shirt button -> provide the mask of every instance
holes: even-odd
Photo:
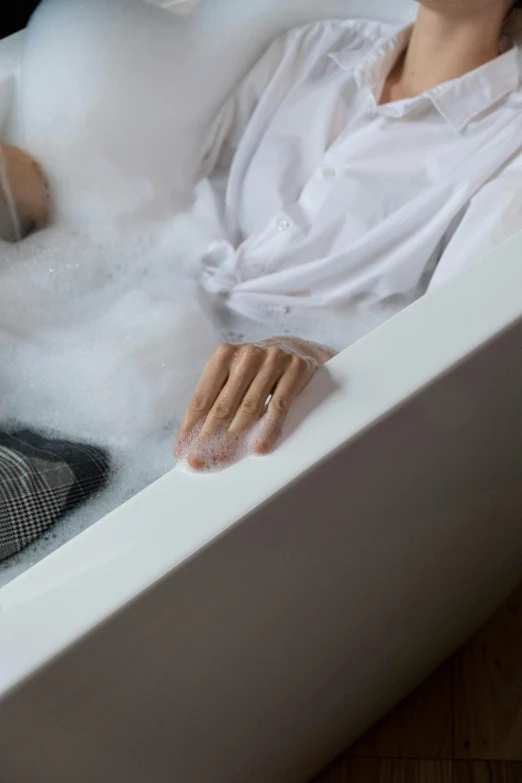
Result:
[[[324,179],[333,179],[335,178],[337,173],[335,169],[329,166],[325,166],[322,170],[322,175]]]
[[[277,228],[278,232],[282,233],[288,231],[290,227],[290,223],[287,219],[283,218],[282,218],[277,221]]]

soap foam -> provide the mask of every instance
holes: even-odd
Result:
[[[167,59],[174,47],[164,13],[130,0],[47,0],[31,25],[17,110],[18,142],[36,157],[49,178],[55,209],[53,226],[15,245],[0,243],[0,424],[32,428],[47,435],[92,443],[109,450],[114,467],[109,488],[58,524],[23,554],[0,567],[0,585],[134,495],[174,466],[172,449],[183,412],[211,351],[223,339],[232,342],[256,340],[276,334],[295,334],[341,349],[368,332],[392,314],[385,311],[359,317],[337,314],[267,313],[264,322],[255,323],[229,313],[220,324],[212,323],[199,305],[195,280],[200,259],[209,241],[220,233],[213,217],[211,190],[202,182],[194,210],[178,214],[192,174],[186,138],[178,156],[180,101],[153,98],[184,89],[175,74],[191,36],[177,30],[177,60]],[[205,101],[189,84],[200,75],[184,74],[185,88],[193,101]],[[251,447],[252,433],[238,454],[245,455]],[[193,145],[202,143],[194,134]]]
[[[0,421],[21,422],[69,437],[107,442],[115,446],[146,439],[151,431],[166,426],[181,415],[218,335],[197,304],[195,285],[184,269],[179,244],[168,252],[161,248],[162,227],[158,226],[147,235],[125,236],[101,243],[56,227],[33,237],[15,249],[5,246],[0,269],[0,363],[3,369],[0,381]]]

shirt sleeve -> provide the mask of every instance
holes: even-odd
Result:
[[[522,165],[517,161],[517,170],[505,172],[485,185],[470,202],[467,209],[441,257],[430,282],[428,291],[434,290],[440,285],[451,279],[470,265],[522,229]]]
[[[282,63],[290,34],[286,33],[275,40],[243,80],[226,102],[213,122],[206,137],[200,175],[202,177],[209,177],[216,167],[228,168],[243,133],[263,94]]]

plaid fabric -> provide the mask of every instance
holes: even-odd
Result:
[[[109,471],[109,461],[105,452],[93,447],[61,441],[48,440],[30,432],[20,432],[12,434],[0,433],[0,561],[20,551],[46,531],[49,527],[105,485]]]

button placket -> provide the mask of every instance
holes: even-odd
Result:
[[[332,193],[332,188],[341,177],[342,170],[326,158],[315,170],[302,191],[299,200],[300,205],[307,215],[308,219],[313,220],[320,211]]]

